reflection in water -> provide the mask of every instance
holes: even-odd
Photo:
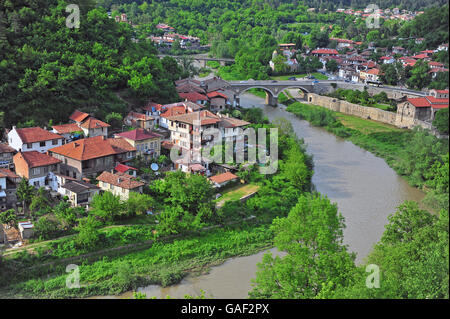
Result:
[[[361,262],[381,236],[384,230],[384,226],[387,222],[387,216],[395,211],[397,206],[406,200],[420,201],[425,196],[422,192],[410,186],[401,178],[381,159],[343,139],[335,136],[320,128],[313,127],[306,122],[285,111],[283,107],[274,108],[264,105],[264,100],[245,93],[241,98],[241,105],[246,107],[257,106],[263,108],[265,114],[271,120],[282,117],[287,119],[292,123],[297,136],[304,139],[307,145],[307,152],[313,155],[314,165],[313,182],[318,192],[328,196],[331,201],[337,203],[339,210],[345,218],[346,228],[344,232],[344,240],[351,250],[357,253],[357,262]],[[207,295],[216,298],[246,298],[251,287],[250,279],[255,277],[257,263],[261,261],[264,251],[251,256],[232,258],[221,265],[213,268],[209,274],[196,277],[188,276],[180,284],[164,288],[154,285],[137,290],[146,293],[148,297],[153,296],[164,298],[168,295],[175,298],[183,298],[185,294],[200,295],[202,289]],[[117,298],[131,298],[133,293],[127,293]]]

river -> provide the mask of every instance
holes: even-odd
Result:
[[[407,200],[422,201],[424,193],[410,186],[387,165],[385,161],[341,138],[337,137],[323,129],[311,126],[307,121],[301,120],[292,114],[285,111],[285,106],[281,105],[275,108],[264,104],[264,100],[253,95],[243,94],[240,100],[241,106],[246,107],[256,106],[263,108],[265,114],[271,121],[277,118],[286,118],[291,122],[298,137],[304,139],[307,145],[307,152],[313,155],[314,167],[313,183],[317,191],[326,196],[333,202],[337,203],[339,210],[345,218],[344,242],[349,246],[349,250],[357,253],[357,263],[361,263],[381,236],[389,214],[393,213],[398,205]],[[155,296],[160,299],[168,295],[174,298],[183,298],[186,294],[199,295],[201,290],[205,291],[207,296],[217,298],[246,298],[248,292],[251,288],[250,279],[255,277],[257,263],[261,261],[264,251],[251,256],[239,257],[230,259],[223,264],[212,268],[210,273],[196,277],[188,276],[179,284],[164,288],[154,285],[141,288],[137,291],[146,293],[148,297]],[[133,293],[125,293],[117,298],[130,298]],[[270,250],[276,254],[275,249]]]

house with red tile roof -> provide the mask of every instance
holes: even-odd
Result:
[[[149,116],[143,113],[140,113],[132,111],[128,113],[128,114],[124,119],[124,124],[125,124],[132,127],[144,129],[149,129],[147,130],[153,129],[155,120],[152,116]]]
[[[17,128],[13,126],[12,130],[8,132],[8,145],[19,152],[37,151],[43,153],[47,152],[50,149],[62,145],[64,138],[61,136],[39,127],[23,128]]]
[[[80,180],[85,177],[95,176],[96,174],[106,170],[110,171],[119,163],[124,163],[133,159],[136,155],[136,149],[124,139],[120,138],[106,138],[103,136],[97,136],[78,140],[50,150],[49,154],[55,158],[61,160],[61,173],[67,176]]]
[[[88,113],[82,112],[78,110],[75,110],[69,118],[73,123],[81,124],[84,121],[90,116]]]
[[[9,144],[0,143],[0,168],[12,168],[13,166],[13,156],[16,152],[17,151],[8,145]]]
[[[442,72],[442,73],[445,72],[449,72],[449,69],[445,68],[437,67],[438,68],[433,68],[428,71],[428,73],[430,73],[433,79],[436,78],[437,75]]]
[[[208,98],[205,94],[202,94],[198,92],[194,91],[186,93],[178,93],[180,98],[186,101],[188,101],[202,105],[206,105],[209,99]]]
[[[208,92],[207,97],[209,98],[210,104],[210,109],[213,111],[220,111],[225,109],[229,103],[229,101],[228,96],[223,93],[218,91]]]
[[[449,97],[449,89],[441,90],[433,89],[429,91],[430,96],[432,96],[436,98],[441,98],[448,99]]]
[[[105,170],[102,174],[97,177],[99,187],[104,191],[108,191],[112,193],[117,196],[120,196],[122,200],[127,200],[131,192],[135,192],[142,193],[143,189],[144,183],[129,175],[125,173],[111,173]]]
[[[80,127],[83,131],[85,136],[88,137],[105,136],[105,138],[108,134],[108,129],[110,125],[93,117],[89,117],[88,119],[83,122],[79,125]]]
[[[324,48],[318,48],[320,49],[316,49],[311,52],[311,55],[318,56],[316,57],[321,57],[333,55],[337,55],[339,54],[337,50],[336,49]]]
[[[143,156],[147,160],[151,158],[156,158],[160,156],[161,150],[161,143],[163,136],[154,132],[148,130],[140,129],[141,128],[133,130],[115,134],[115,137],[124,139],[131,145],[136,148],[137,154]]]
[[[226,185],[231,182],[236,181],[240,178],[234,174],[230,172],[227,172],[213,176],[209,178],[210,182],[213,183],[213,187],[218,188],[222,187]]]
[[[64,144],[71,141],[76,136],[80,136],[84,135],[84,133],[82,129],[75,123],[67,123],[69,124],[56,125],[52,126],[53,130],[52,131],[53,133],[58,134],[64,137]]]
[[[10,170],[5,168],[0,168],[0,211],[6,210],[12,208],[16,205],[17,201],[16,192],[18,185],[21,179],[20,177]]]
[[[118,173],[122,173],[135,177],[137,177],[137,171],[139,171],[135,168],[134,167],[123,164],[119,164],[114,168],[114,172]]]
[[[407,98],[406,102],[400,103],[397,107],[397,112],[396,125],[400,127],[405,127],[410,128],[414,126],[417,121],[422,121],[430,123],[433,121],[436,112],[441,109],[449,107],[449,98],[439,98],[431,95],[429,96],[413,98]]]
[[[48,186],[55,190],[57,189],[55,173],[59,173],[60,169],[61,160],[60,160],[49,155],[34,151],[30,151],[28,152],[20,152],[15,155],[13,159],[15,167],[16,174],[23,178],[28,179],[30,185],[37,187],[43,187]]]

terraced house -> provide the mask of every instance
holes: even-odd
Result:
[[[51,156],[34,151],[28,152],[20,152],[15,155],[13,159],[17,175],[28,179],[30,185],[37,187],[43,187],[48,186],[54,190],[57,188],[56,183],[57,183],[55,173],[59,173],[61,161],[58,159]]]
[[[61,173],[67,176],[78,179],[94,176],[106,170],[110,171],[119,163],[125,163],[133,159],[136,155],[136,148],[129,144],[125,139],[119,138],[105,138],[104,135],[78,140],[50,150],[48,154],[61,161]]]

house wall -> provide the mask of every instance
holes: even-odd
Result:
[[[12,166],[13,160],[13,153],[8,153],[4,152],[6,153],[0,153],[0,168],[9,168]]]
[[[108,191],[119,197],[124,200],[128,200],[130,192],[135,192],[142,193],[142,187],[139,187],[135,189],[131,190],[126,189],[116,186],[100,181],[99,182],[98,186],[104,191]]]
[[[83,131],[85,136],[88,137],[104,136],[107,137],[108,133],[108,128],[106,127],[102,127],[100,128],[96,128],[90,129],[82,128]]]

